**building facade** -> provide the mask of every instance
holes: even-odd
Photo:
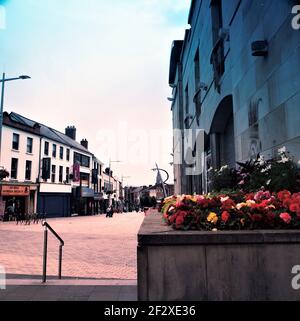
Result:
[[[172,89],[172,103],[173,127],[178,130],[174,136],[174,159],[175,193],[200,193],[209,191],[209,178],[206,171],[210,168],[217,169],[224,165],[235,166],[237,161],[245,161],[260,154],[267,158],[273,156],[282,145],[298,160],[300,159],[300,130],[298,124],[300,117],[299,103],[300,99],[300,32],[292,28],[292,7],[298,2],[293,0],[192,0],[188,21],[190,29],[186,30],[184,39],[173,42],[170,61],[169,84]],[[202,144],[197,145],[196,140],[190,137],[196,137],[199,130],[203,135]],[[197,158],[201,159],[201,171],[197,170],[193,171]]]
[[[8,171],[9,176],[1,181],[1,193],[4,209],[11,204],[20,207],[23,213],[45,213],[47,217],[62,216],[69,216],[73,214],[85,215],[100,213],[100,201],[102,197],[102,162],[95,157],[88,149],[88,143],[85,138],[79,144],[76,140],[76,127],[67,127],[64,134],[49,127],[12,112],[4,114],[1,153],[1,166]]]

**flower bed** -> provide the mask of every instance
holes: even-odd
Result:
[[[186,230],[209,230],[213,231],[220,230],[236,230],[259,229],[291,229],[300,228],[300,193],[292,193],[287,190],[283,190],[277,193],[272,193],[262,190],[255,193],[249,193],[247,194],[240,192],[228,194],[223,194],[193,195],[173,196],[165,199],[162,205],[162,212],[166,223],[175,229]]]

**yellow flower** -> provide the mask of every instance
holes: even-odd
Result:
[[[255,201],[253,200],[247,200],[246,203],[249,208],[252,204],[255,204]]]
[[[213,212],[210,212],[207,218],[207,221],[212,222],[210,223],[216,224],[218,220],[217,214]]]
[[[236,206],[236,207],[239,211],[242,207],[244,207],[248,206],[247,203],[238,203]]]

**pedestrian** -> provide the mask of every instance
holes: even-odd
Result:
[[[110,217],[113,217],[114,212],[114,208],[112,207],[111,206],[110,213]]]
[[[110,215],[111,208],[109,205],[106,210],[106,217],[109,217]]]

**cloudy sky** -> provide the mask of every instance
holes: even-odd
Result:
[[[77,141],[86,138],[89,142],[89,149],[107,165],[109,158],[123,162],[113,164],[112,168],[117,176],[131,176],[123,181],[128,185],[151,184],[155,182],[155,173],[150,171],[156,162],[172,174],[171,160],[172,140],[170,103],[166,99],[171,91],[168,85],[168,73],[171,44],[174,39],[182,39],[187,23],[190,0],[23,0],[0,0],[5,9],[0,7],[0,72],[4,71],[10,77],[26,74],[32,76],[31,80],[7,83],[5,95],[5,111],[13,111],[62,131],[68,125],[75,125],[77,129]]]

